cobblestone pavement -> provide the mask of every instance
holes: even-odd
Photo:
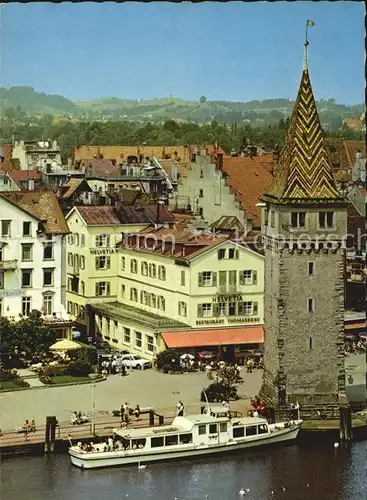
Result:
[[[181,399],[187,408],[200,405],[200,395],[201,389],[210,383],[204,373],[188,373],[177,375],[167,375],[150,368],[142,372],[133,370],[126,378],[119,375],[109,376],[106,381],[94,383],[94,391],[91,384],[46,388],[42,387],[28,390],[4,393],[0,394],[0,428],[4,430],[12,430],[16,426],[23,425],[25,419],[35,419],[38,425],[44,425],[46,416],[55,415],[60,422],[67,422],[72,411],[76,410],[88,413],[92,412],[93,391],[95,400],[95,415],[101,417],[120,407],[126,401],[132,406],[138,404],[142,407],[153,406],[164,414],[172,414],[177,401]],[[241,411],[247,408],[247,400],[259,391],[261,383],[262,371],[256,370],[252,373],[247,373],[243,370],[244,383],[239,388],[240,400],[232,407]]]

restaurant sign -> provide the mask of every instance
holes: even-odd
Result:
[[[224,324],[224,320],[222,319],[210,319],[206,320],[198,320],[196,321],[196,325],[209,325]]]
[[[236,318],[230,318],[228,319],[228,323],[260,323],[260,318],[258,317],[238,317]]]

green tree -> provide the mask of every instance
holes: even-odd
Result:
[[[206,103],[207,102],[207,98],[205,96],[201,96],[200,99],[200,103]]]

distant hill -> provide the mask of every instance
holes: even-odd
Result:
[[[66,116],[90,120],[118,120],[125,119],[133,121],[163,121],[173,119],[179,121],[190,121],[201,123],[216,120],[221,123],[245,122],[254,125],[260,125],[278,123],[280,119],[287,117],[291,112],[294,102],[288,99],[280,98],[243,102],[219,101],[208,101],[204,96],[198,101],[188,101],[173,97],[145,100],[130,100],[113,97],[88,101],[71,101],[60,95],[51,95],[37,92],[31,87],[12,87],[8,89],[0,88],[0,109],[19,108],[32,115],[49,114],[56,116]],[[336,103],[334,99],[322,100],[317,104],[321,120],[324,126],[340,127],[342,120],[346,117],[352,117],[359,118],[364,109],[363,105],[348,106]]]

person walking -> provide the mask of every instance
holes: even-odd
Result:
[[[139,405],[136,405],[135,409],[134,410],[134,415],[136,419],[136,421],[140,420],[140,409]]]

